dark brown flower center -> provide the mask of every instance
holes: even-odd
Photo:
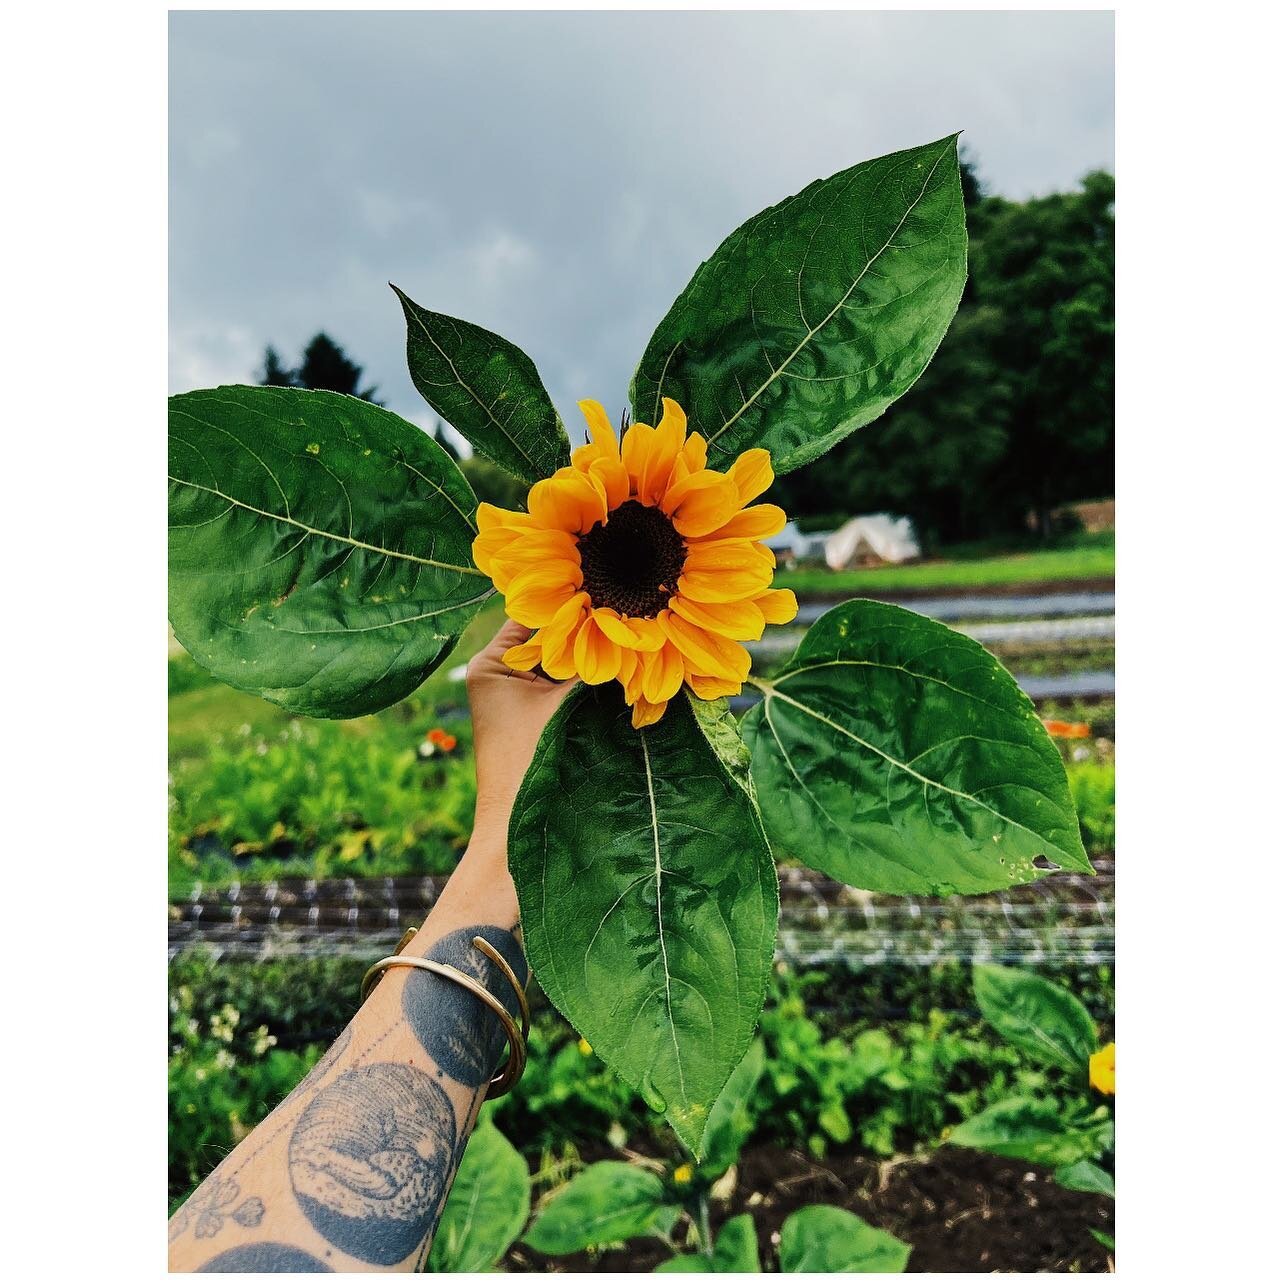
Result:
[[[629,499],[579,538],[578,546],[583,576],[583,588],[595,607],[608,607],[631,617],[653,617],[667,606],[685,562],[685,543],[662,510]]]

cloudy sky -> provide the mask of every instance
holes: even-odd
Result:
[[[325,327],[364,367],[390,408],[425,425],[434,421],[405,372],[403,321],[389,279],[426,307],[467,318],[508,337],[531,354],[572,432],[578,429],[575,400],[592,395],[617,412],[648,336],[698,264],[739,222],[822,175],[960,130],[989,190],[1016,198],[1065,188],[1093,168],[1113,166],[1113,18],[1109,13],[191,13],[170,15],[171,391],[251,380],[269,341],[291,361],[314,331]]]

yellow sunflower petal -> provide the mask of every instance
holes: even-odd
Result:
[[[574,643],[574,654],[575,666],[580,676],[589,685],[602,684],[617,678],[621,667],[621,647],[601,630],[593,618],[588,618],[579,630]]]
[[[642,695],[643,664],[640,654],[625,647],[621,647],[621,658],[620,671],[617,679],[623,687],[625,700],[630,706]]]
[[[563,605],[548,624],[541,629],[538,635],[542,641],[544,671],[557,680],[566,680],[575,675],[574,654],[574,642],[579,629],[591,608],[587,593],[579,592]]]
[[[620,645],[632,651],[645,652],[658,650],[665,642],[664,635],[654,620],[631,617],[621,617],[618,612],[610,608],[597,608],[593,613],[594,620],[604,633]]]
[[[642,422],[634,422],[625,433],[621,449],[621,457],[629,475],[632,488],[635,492],[639,489],[643,471],[650,454],[652,441],[655,435],[655,429]]]
[[[557,612],[572,597],[582,581],[582,574],[576,570],[572,576],[566,563],[554,563],[553,565],[532,567],[517,575],[508,586],[505,593],[507,615],[529,628],[541,628],[552,621]]]
[[[679,593],[670,602],[671,609],[691,623],[708,631],[736,641],[761,640],[767,622],[760,608],[752,600],[720,603],[705,603],[687,599]]]
[[[680,595],[696,601],[711,603],[754,599],[769,588],[773,573],[773,566],[762,557],[754,545],[741,540],[691,544],[678,586]]]
[[[657,722],[662,718],[667,706],[667,702],[654,704],[642,698],[637,698],[632,707],[632,725],[634,729],[641,729]]]
[[[503,662],[509,667],[517,671],[530,671],[539,664],[542,656],[542,646],[537,633],[531,639],[524,643],[509,648],[503,655]]]
[[[746,451],[739,455],[727,472],[739,490],[742,503],[748,504],[769,488],[774,479],[769,452],[761,448],[755,448]]]
[[[504,509],[483,501],[478,506],[476,514],[478,529],[483,532],[497,528],[506,528],[516,530],[533,527],[534,522],[529,513]]]
[[[789,589],[772,589],[754,599],[754,604],[760,609],[767,623],[777,625],[790,622],[797,616],[798,604],[794,591]]]
[[[688,434],[686,442],[681,451],[681,457],[690,473],[698,472],[707,467],[707,458],[708,452],[707,443],[703,436],[695,431]]]
[[[663,611],[658,617],[668,637],[689,662],[692,670],[712,676],[741,681],[747,676],[750,666],[750,658],[746,649],[737,643],[704,630],[671,611]]]
[[[669,515],[677,531],[685,537],[692,538],[707,534],[728,522],[740,505],[738,493],[733,483],[722,474],[706,469],[692,474],[669,486],[660,504],[663,511]]]
[[[645,654],[642,660],[643,675],[642,684],[642,694],[647,701],[654,704],[664,704],[680,690],[685,672],[685,665],[682,654],[672,643],[668,643],[659,650]]]
[[[538,526],[548,529],[558,529],[574,533],[584,532],[605,518],[607,512],[606,493],[601,481],[572,467],[560,468],[552,477],[534,483],[528,497],[531,515]]]
[[[610,419],[600,402],[590,399],[584,399],[577,403],[587,422],[592,443],[601,451],[603,457],[619,457],[619,443]]]
[[[601,482],[606,498],[608,508],[612,510],[627,500],[630,494],[630,479],[627,471],[617,453],[613,456],[602,456],[592,461],[589,465],[587,471]]]
[[[644,504],[659,504],[669,485],[674,465],[685,442],[686,416],[677,403],[669,398],[663,398],[663,415],[649,442],[649,446],[637,486],[638,497]]]
[[[694,674],[688,674],[687,681],[695,695],[700,699],[709,700],[737,695],[742,691],[742,682],[734,681]]]
[[[767,539],[780,532],[788,520],[783,509],[773,504],[761,504],[740,510],[723,526],[705,536],[710,540],[737,538],[756,540]]]

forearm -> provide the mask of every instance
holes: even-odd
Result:
[[[355,1017],[304,1082],[220,1164],[170,1221],[170,1267],[175,1270],[290,1272],[412,1270],[421,1264],[490,1079],[503,1056],[504,1032],[496,1015],[455,982],[413,967],[390,967]],[[515,1014],[516,998],[501,971],[471,945],[472,936],[481,935],[500,951],[524,983],[527,972],[516,933],[517,903],[507,871],[504,833],[480,817],[473,842],[421,929],[402,955],[431,957],[476,977]]]

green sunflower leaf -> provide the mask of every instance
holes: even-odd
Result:
[[[697,1156],[711,1105],[743,1057],[760,1013],[774,945],[779,896],[773,861],[752,800],[728,773],[697,725],[686,700],[673,700],[661,722],[637,732],[615,686],[582,688],[571,694],[546,728],[513,811],[509,847],[528,959],[546,993],[613,1070],[667,1118]]]
[[[871,1225],[851,1212],[833,1206],[817,1205],[804,1208],[792,1214],[782,1225],[779,1248],[780,1272],[866,1272],[895,1273],[904,1272],[911,1250],[910,1246],[890,1234]]]
[[[677,1209],[669,1204],[667,1191],[661,1179],[653,1173],[624,1162],[608,1161],[593,1163],[565,1184],[543,1207],[523,1241],[537,1251],[549,1255],[566,1255],[588,1248],[667,1231],[675,1219]]]
[[[523,1230],[530,1212],[531,1180],[524,1158],[493,1124],[493,1106],[486,1106],[467,1144],[430,1249],[429,1267],[432,1272],[483,1272],[492,1269]]]
[[[948,1138],[949,1143],[1042,1165],[1067,1168],[1083,1159],[1097,1159],[1104,1148],[1103,1129],[1075,1129],[1067,1126],[1062,1116],[1062,1107],[1054,1101],[1020,1097],[1013,1097],[998,1102],[954,1128]]]
[[[1034,973],[1002,966],[978,964],[973,967],[973,984],[976,1001],[985,1019],[1008,1041],[1035,1059],[1086,1078],[1090,1057],[1099,1044],[1095,1023],[1084,1005],[1068,990]]]
[[[893,894],[974,894],[1034,880],[1056,867],[1090,873],[1062,760],[1030,701],[1003,667],[976,642],[932,620],[895,606],[858,599],[833,608],[812,626],[795,654],[772,680],[761,682],[765,697],[742,720],[763,819],[776,850],[859,888]]]
[[[422,308],[396,287],[392,286],[401,302],[407,322],[407,359],[412,380],[423,398],[482,455],[528,483],[535,483],[569,462],[569,439],[531,358],[511,342],[472,323]]]
[[[169,402],[169,611],[175,635],[198,662],[223,681],[308,716],[352,717],[376,711],[408,695],[442,661],[492,588],[471,561],[475,496],[452,460],[426,433],[380,407],[352,397],[297,389],[231,386],[174,396]]]
[[[758,214],[729,236],[701,267],[655,331],[636,371],[631,391],[634,418],[655,425],[665,396],[674,398],[709,443],[710,467],[721,468],[747,447],[767,447],[778,475],[799,468],[878,416],[917,380],[935,352],[960,302],[966,275],[966,233],[955,136],[875,159],[812,184],[796,195]]]

